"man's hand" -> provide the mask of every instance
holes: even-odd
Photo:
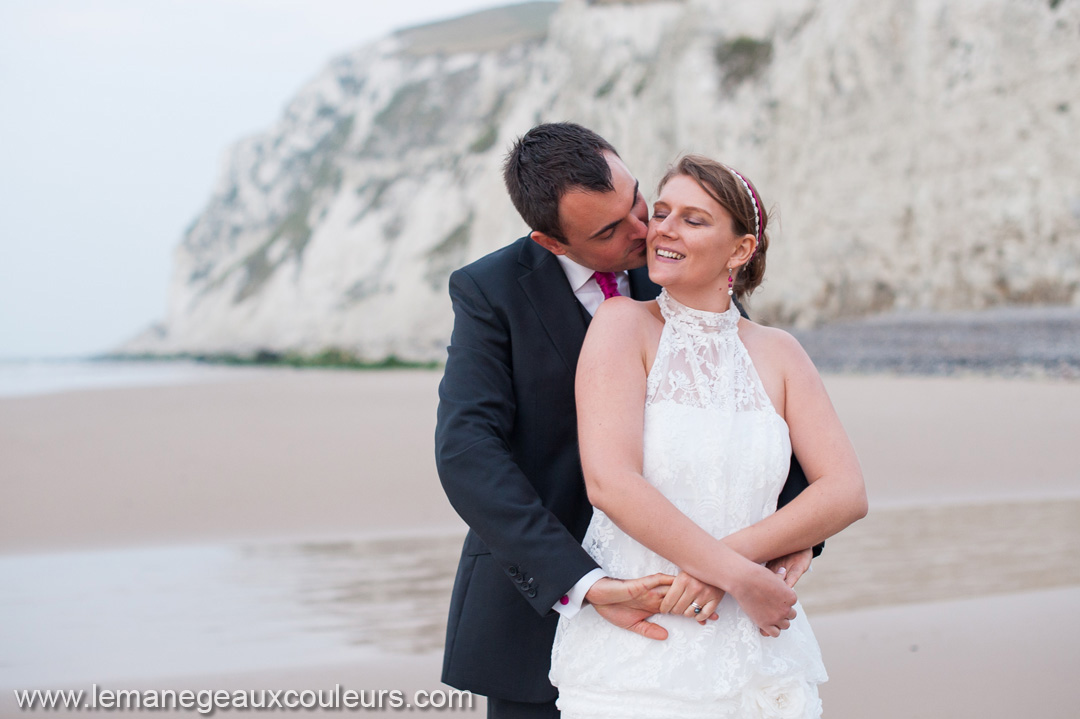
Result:
[[[725,594],[723,590],[700,581],[687,573],[681,571],[668,590],[659,608],[662,613],[680,614],[696,620],[703,625],[710,619],[718,619],[718,615],[715,610]],[[694,612],[696,602],[699,611]]]
[[[802,575],[810,568],[812,557],[812,549],[808,548],[769,561],[765,567],[780,575],[788,586],[793,588]]]
[[[660,604],[675,578],[668,574],[658,573],[650,576],[627,580],[619,580],[606,577],[596,582],[586,594],[585,601],[593,605],[600,616],[614,625],[656,640],[663,640],[668,637],[667,629],[646,620],[659,612]]]

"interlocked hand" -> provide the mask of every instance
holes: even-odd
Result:
[[[627,580],[614,579],[606,577],[596,582],[586,595],[585,600],[594,606],[599,615],[614,625],[656,640],[664,640],[668,637],[667,629],[648,621],[650,617],[660,612],[660,604],[675,578],[670,575],[658,573],[650,576]]]

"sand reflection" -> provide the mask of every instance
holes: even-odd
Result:
[[[815,568],[796,588],[809,615],[871,607],[981,596],[1080,585],[1080,499],[1055,500],[975,505],[942,505],[873,511],[865,518],[826,544],[826,554],[815,562]]]
[[[177,547],[0,557],[0,617],[0,666],[10,686],[46,685],[67,682],[308,666],[375,657],[436,654],[443,645],[448,603],[462,537],[454,534],[357,540]],[[796,588],[810,616],[863,608],[1020,592],[1080,584],[1080,499],[1059,499],[1054,501],[926,506],[879,510],[827,544],[826,554]]]
[[[355,541],[165,547],[8,556],[0,559],[0,685],[22,687],[312,666],[390,654],[413,655],[436,651],[442,646],[448,601],[462,535]]]
[[[277,567],[283,577],[290,577],[299,612],[307,618],[298,623],[302,630],[334,634],[349,645],[372,646],[389,652],[413,654],[442,649],[449,599],[462,539],[460,535],[417,538],[400,538],[342,542],[308,543],[293,545],[248,546],[243,550],[246,560],[260,567]]]

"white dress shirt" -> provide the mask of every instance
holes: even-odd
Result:
[[[585,267],[563,255],[556,255],[576,297],[592,316],[605,298],[602,290],[593,276],[594,270]],[[567,618],[574,616],[580,610],[586,594],[595,582],[607,576],[601,568],[596,568],[580,579],[565,596],[567,603],[557,602],[553,608]],[[624,296],[631,296],[627,271],[615,272],[619,292]]]
[[[594,315],[604,298],[603,292],[599,285],[593,277],[594,271],[577,263],[564,255],[556,255],[576,297],[591,315]],[[615,272],[619,292],[624,296],[630,296],[630,286],[627,271]]]

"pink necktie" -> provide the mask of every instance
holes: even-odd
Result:
[[[603,293],[605,299],[621,295],[618,289],[617,282],[614,272],[605,272],[595,271],[593,276]]]

